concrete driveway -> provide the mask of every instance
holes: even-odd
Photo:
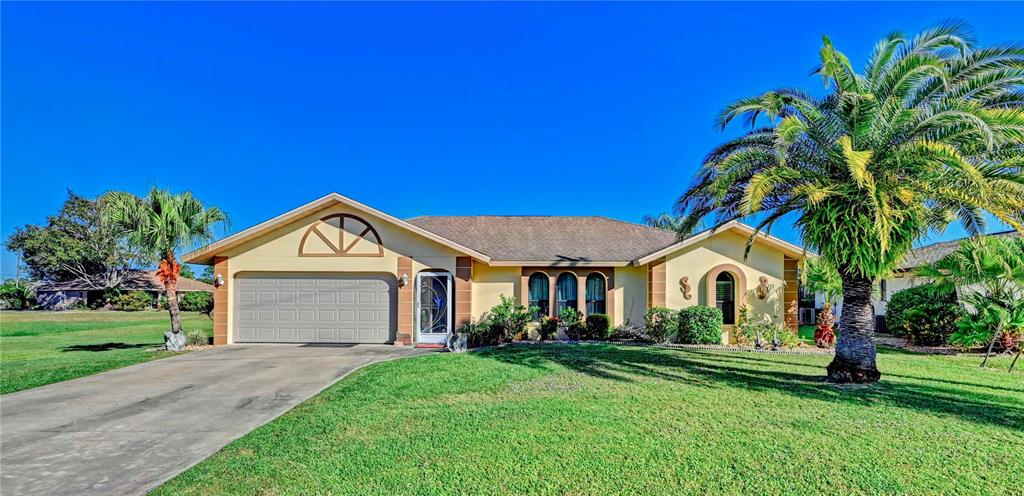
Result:
[[[163,359],[0,397],[0,493],[7,495],[45,494],[49,495],[142,494],[209,456],[233,440],[284,413],[356,369],[369,363],[417,354],[423,351],[383,345],[232,345]]]

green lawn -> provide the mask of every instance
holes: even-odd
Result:
[[[517,494],[1020,494],[1024,464],[1024,373],[1006,374],[1007,359],[995,359],[998,369],[978,370],[978,358],[927,356],[882,350],[879,359],[885,378],[876,386],[833,386],[820,381],[829,356],[710,352],[631,347],[550,345],[542,347],[512,347],[465,354],[438,354],[377,364],[353,374],[285,415],[247,435],[158,489],[155,494]]]
[[[80,377],[141,362],[174,355],[167,352],[154,350],[163,345],[163,333],[171,327],[167,312],[148,311],[137,312],[70,311],[66,312],[5,311],[0,314],[0,395],[12,392]],[[200,329],[211,335],[213,323],[208,317],[195,313],[183,313],[183,326],[186,331]]]

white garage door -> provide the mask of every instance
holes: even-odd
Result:
[[[285,274],[240,276],[236,280],[236,342],[275,342],[358,343],[386,343],[395,340],[391,324],[395,322],[396,294],[395,285],[391,276],[314,274],[308,275]]]

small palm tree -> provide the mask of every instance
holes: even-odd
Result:
[[[969,311],[960,323],[961,330],[974,335],[987,335],[989,340],[985,356],[980,366],[984,367],[997,340],[1006,333],[1024,325],[1020,323],[1024,309],[1024,239],[1003,237],[979,237],[963,241],[956,250],[936,262],[922,266],[915,271],[917,275],[929,278],[941,285],[952,286]]]
[[[105,221],[116,229],[128,244],[141,250],[160,261],[156,275],[164,283],[174,338],[181,335],[181,325],[176,290],[180,266],[176,259],[176,251],[189,248],[213,239],[213,225],[227,223],[227,215],[216,207],[207,207],[189,192],[174,194],[158,188],[152,188],[144,199],[125,192],[109,192],[101,198]],[[169,339],[169,348],[177,348],[178,339]]]
[[[873,382],[878,380],[871,292],[877,280],[902,262],[916,240],[959,219],[972,235],[985,230],[985,212],[1024,232],[1024,48],[1018,44],[978,49],[962,25],[950,24],[927,30],[910,39],[896,32],[877,43],[862,73],[858,73],[826,36],[820,52],[821,66],[814,71],[823,77],[829,90],[821,99],[795,89],[781,89],[738,101],[726,107],[717,120],[720,128],[741,117],[751,130],[717,147],[707,156],[691,187],[677,201],[677,211],[687,214],[684,230],[714,213],[716,225],[757,214],[757,230],[769,230],[781,217],[795,218],[795,226],[805,245],[836,268],[842,282],[843,304],[836,356],[827,369],[831,382]]]

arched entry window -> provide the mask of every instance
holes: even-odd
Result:
[[[596,273],[590,273],[586,279],[586,315],[602,314],[606,314],[606,306],[605,302],[606,292],[606,288],[605,279],[603,275]]]
[[[556,309],[555,307],[556,316],[563,308],[570,308],[577,309],[577,278],[575,274],[567,272],[559,275],[556,281]]]
[[[722,311],[723,317],[723,324],[728,325],[735,325],[735,280],[732,274],[723,271],[717,277],[715,281],[716,295],[716,306]]]
[[[538,319],[548,313],[549,309],[549,281],[547,275],[538,271],[529,277],[528,284],[528,308],[539,307],[538,311],[534,313],[533,318]]]

